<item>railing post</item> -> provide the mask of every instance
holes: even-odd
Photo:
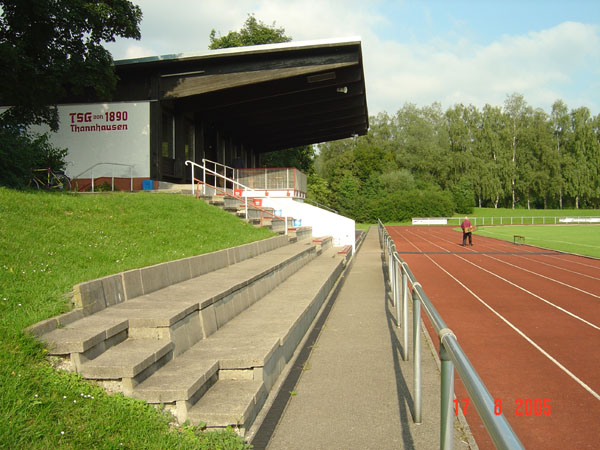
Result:
[[[191,165],[190,163],[191,169],[191,177],[192,191],[192,195],[195,195],[195,170],[193,162]]]
[[[441,371],[441,383],[440,438],[440,448],[443,450],[451,450],[453,447],[453,407],[452,409],[454,394],[454,365],[449,356],[445,348],[443,340],[444,336],[453,333],[447,328],[440,331],[440,349]]]
[[[402,315],[403,337],[403,357],[404,361],[408,361],[409,357],[408,346],[408,276],[405,269],[406,269],[405,263],[403,263],[402,278]]]
[[[398,300],[397,289],[398,288],[397,281],[397,269],[396,262],[393,249],[391,252],[391,274],[390,283],[392,290],[392,295],[393,305],[395,308],[398,304]]]
[[[401,306],[400,302],[401,294],[401,277],[398,272],[401,272],[401,266],[399,261],[394,256],[395,276],[394,283],[396,287],[396,294],[395,303],[396,307],[397,327],[400,328],[401,324]]]
[[[388,244],[388,279],[390,286],[393,292],[393,275],[392,273],[393,269],[392,264],[393,266],[393,258],[392,249],[391,238]]]
[[[244,187],[244,197],[245,215],[245,219],[248,220],[248,199],[246,187]]]
[[[92,167],[91,174],[91,191],[94,192],[94,176],[93,169]]]
[[[111,191],[114,192],[114,166],[111,166]]]
[[[419,424],[422,422],[421,413],[422,394],[421,389],[421,365],[420,342],[420,300],[415,287],[420,283],[414,283],[412,288],[413,310],[413,364],[414,386],[414,415],[413,422]]]
[[[133,166],[130,165],[130,192],[133,192],[133,179],[132,172]]]

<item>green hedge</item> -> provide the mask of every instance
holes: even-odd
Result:
[[[355,219],[360,222],[369,223],[375,222],[378,218],[384,222],[397,222],[408,221],[415,217],[437,217],[452,216],[455,206],[451,193],[445,191],[431,190],[416,190],[401,191],[383,196],[379,198],[366,202],[362,210]]]

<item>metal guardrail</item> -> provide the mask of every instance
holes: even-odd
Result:
[[[308,203],[323,209],[327,210],[336,214],[338,214],[338,211],[334,209],[320,203],[314,200],[307,198],[306,197],[303,201],[306,203]]]
[[[99,166],[104,165],[111,165],[111,190],[114,191],[114,166],[120,166],[129,167],[130,177],[130,191],[133,191],[133,179],[132,170],[134,165],[118,163],[105,162],[101,162],[93,165],[85,170],[75,177],[72,178],[73,181],[79,178],[84,174],[89,171],[91,171],[91,192],[95,192],[95,184],[94,169]],[[98,178],[107,177],[103,175],[102,176],[98,176]]]
[[[455,335],[447,326],[425,293],[421,285],[415,278],[407,264],[398,255],[393,241],[380,220],[378,224],[380,243],[383,248],[388,271],[387,275],[391,287],[394,305],[397,311],[398,327],[403,327],[403,360],[408,361],[408,300],[410,283],[413,311],[413,325],[414,405],[414,423],[421,423],[421,372],[420,333],[421,305],[422,305],[440,340],[441,379],[441,405],[440,448],[444,450],[452,449],[453,443],[454,367],[456,369],[490,436],[497,449],[525,449],[503,414],[497,415],[494,410],[494,400],[459,344]]]
[[[292,190],[300,192],[304,194],[307,192],[307,176],[298,169],[291,167],[285,168],[252,168],[236,169],[237,180],[250,187],[257,190]]]

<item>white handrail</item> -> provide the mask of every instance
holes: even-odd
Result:
[[[212,173],[218,173],[217,171],[217,167],[219,166],[223,168],[223,174],[222,174],[226,179],[227,175],[227,170],[230,169],[232,173],[232,177],[235,181],[236,175],[236,169],[232,167],[228,166],[224,164],[203,158],[202,161],[203,165],[206,167],[208,162],[209,163],[214,165],[214,172]],[[204,182],[206,177],[206,173],[204,170],[203,175],[203,180]],[[205,193],[204,189],[203,191],[203,195]]]
[[[256,190],[248,187],[244,185],[233,179],[231,179],[195,162],[190,160],[186,160],[185,163],[186,166],[191,166],[191,172],[192,194],[195,195],[195,179],[194,168],[195,166],[203,170],[204,177],[207,171],[208,173],[221,178],[226,182],[231,182],[234,186],[236,185],[245,191],[243,196],[244,200],[246,220],[248,219],[248,202],[246,192],[256,192]],[[285,234],[288,235],[288,217],[284,215],[284,224]],[[281,206],[281,202],[278,202],[276,198],[271,198],[270,201]],[[204,188],[206,184],[205,180],[203,180],[203,194],[205,194]]]
[[[133,181],[132,170],[134,165],[129,164],[106,162],[101,162],[93,165],[85,170],[75,177],[71,178],[74,180],[82,176],[85,172],[91,171],[91,191],[94,192],[94,182],[93,169],[98,166],[103,165],[109,165],[113,166],[111,174],[111,190],[114,191],[114,166],[122,166],[129,167],[130,171],[130,191],[133,191]]]

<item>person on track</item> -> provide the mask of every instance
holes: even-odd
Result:
[[[473,246],[472,239],[472,232],[473,228],[472,224],[466,216],[463,222],[462,222],[460,226],[462,230],[463,234],[463,237],[462,246],[466,246],[467,237],[470,245]]]

